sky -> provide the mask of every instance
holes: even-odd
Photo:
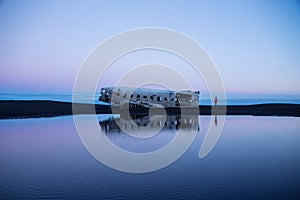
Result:
[[[192,38],[204,48],[217,67],[222,77],[227,93],[294,95],[300,96],[300,1],[286,0],[258,0],[248,1],[244,0],[214,1],[203,0],[195,1],[163,1],[159,0],[143,1],[110,1],[106,0],[100,1],[32,0],[23,1],[13,0],[0,0],[0,93],[13,92],[45,93],[72,92],[74,82],[81,65],[95,47],[108,38],[121,32],[137,28],[148,27],[157,27],[171,29],[182,33]],[[112,80],[122,75],[118,69],[121,65],[146,62],[153,60],[174,64],[179,71],[186,72],[186,66],[176,58],[163,53],[144,51],[129,56],[115,65],[112,79],[108,74],[100,84],[109,85]],[[190,80],[198,85],[198,90],[205,90],[205,85],[194,80]]]

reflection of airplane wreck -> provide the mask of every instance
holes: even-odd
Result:
[[[174,130],[195,131],[199,131],[198,115],[187,115],[189,116],[181,115],[183,116],[173,115],[164,116],[158,115],[148,116],[132,116],[132,118],[129,116],[122,116],[121,114],[120,118],[115,118],[111,117],[108,119],[103,121],[99,121],[102,130],[106,133],[112,133],[116,132],[118,133],[122,131],[122,130],[134,132],[136,131],[140,131],[145,127],[147,127],[147,130],[157,129],[166,130]]]
[[[107,102],[114,106],[121,106],[126,104],[130,104],[130,108],[135,108],[135,106],[151,107],[155,107],[158,105],[168,108],[175,108],[180,106],[183,107],[191,107],[199,105],[199,96],[200,92],[198,91],[193,92],[189,91],[179,91],[177,92],[169,90],[161,90],[142,88],[138,88],[122,87],[116,86],[118,87],[108,87],[102,88],[100,92],[99,101]]]

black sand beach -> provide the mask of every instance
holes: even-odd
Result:
[[[18,101],[10,100],[0,101],[0,119],[32,118],[43,117],[50,117],[68,115],[72,115],[72,103],[55,101],[41,100]],[[289,116],[300,117],[300,104],[267,104],[245,105],[233,105],[227,106],[227,115],[242,115],[265,116]],[[105,105],[101,105],[85,104],[76,103],[77,108],[79,108],[78,114],[92,114],[91,110],[95,105],[95,110],[97,114],[110,114],[111,110],[110,106]],[[220,114],[218,110],[222,110],[222,106],[199,106],[200,115],[216,115]],[[131,114],[136,114],[140,115],[147,114],[147,109],[138,108],[131,111]],[[180,114],[180,109],[168,108],[166,110],[168,114]],[[190,111],[193,114],[197,114],[194,109]],[[118,109],[122,112],[118,107],[115,108]]]

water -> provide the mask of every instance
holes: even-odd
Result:
[[[300,199],[300,119],[291,117],[255,117],[247,116],[239,117],[231,116],[226,118],[225,125],[221,136],[212,151],[203,159],[198,159],[198,153],[207,129],[210,117],[199,117],[199,130],[193,143],[180,159],[163,169],[149,173],[141,174],[133,174],[116,171],[100,163],[85,149],[78,136],[71,116],[64,117],[12,120],[0,120],[0,199],[83,199],[87,198],[108,199],[261,199]],[[159,148],[173,139],[176,129],[166,127],[155,139],[133,139],[117,129],[104,129],[102,134],[106,134],[112,142],[130,151],[143,152]],[[102,124],[110,120],[111,115],[100,115],[99,120]]]
[[[226,101],[228,105],[247,105],[251,104],[272,103],[291,103],[300,104],[300,95],[288,95],[284,96],[268,95],[261,95],[257,96],[253,95],[242,95],[236,96],[232,95],[228,95],[228,99]],[[50,100],[66,102],[72,102],[72,94],[70,93],[53,94],[41,93],[29,93],[25,94],[9,93],[0,93],[0,100]],[[80,94],[76,94],[79,103],[90,103],[91,101],[98,104],[107,104],[98,101],[99,94],[92,94],[82,93]],[[208,94],[204,94],[200,96],[200,105],[209,105],[213,104],[212,100],[208,98]]]
[[[73,94],[70,93],[53,94],[49,93],[28,93],[24,94],[12,93],[0,93],[0,100],[48,100],[66,102],[72,102]],[[87,93],[79,93],[73,95],[77,96],[77,100],[78,99],[77,103],[89,103],[93,102],[99,104],[105,104],[107,103],[102,103],[98,101],[98,99],[99,95],[95,94]]]

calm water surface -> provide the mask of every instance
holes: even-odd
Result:
[[[276,199],[300,199],[300,118],[284,117],[227,117],[222,134],[216,145],[207,157],[203,159],[198,158],[199,150],[205,135],[211,117],[199,117],[199,131],[192,145],[182,157],[167,167],[154,172],[142,174],[132,174],[120,172],[105,166],[90,155],[81,142],[75,128],[73,118],[71,116],[41,119],[0,120],[0,199],[63,199],[67,198],[74,199],[96,198],[101,199]],[[167,127],[159,135],[149,139],[133,139],[118,129],[106,128],[110,115],[103,115],[98,117],[101,125],[112,142],[121,147],[130,151],[143,152],[152,151],[166,145],[173,137],[177,128]]]
[[[298,95],[275,96],[261,95],[250,95],[230,96],[230,93],[226,101],[227,105],[247,105],[251,104],[274,103],[289,103],[300,104],[300,96]],[[43,100],[49,100],[67,102],[72,102],[72,96],[73,94],[67,93],[56,94],[50,93],[23,94],[15,93],[0,93],[0,100],[38,100],[36,99]],[[94,94],[86,93],[81,94],[74,94],[77,97],[79,103],[91,103],[91,99],[95,104],[107,104],[98,101],[99,93]],[[210,105],[214,103],[207,94],[201,94],[200,99],[200,105]]]

